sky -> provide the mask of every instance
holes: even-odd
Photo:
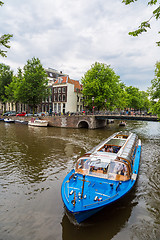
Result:
[[[17,68],[23,68],[26,63],[34,57],[39,58],[44,68],[52,68],[69,75],[70,79],[80,80],[95,62],[105,63],[111,67],[120,78],[121,81],[127,86],[133,86],[145,91],[151,86],[151,81],[154,77],[155,65],[157,61],[160,61],[160,47],[156,47],[156,41],[160,41],[158,33],[160,22],[152,19],[151,24],[152,28],[147,32],[138,37],[130,37],[127,32],[135,30],[139,26],[141,22],[149,19],[155,6],[148,6],[146,0],[136,2],[126,6],[121,0],[26,0],[3,0],[4,4],[0,9],[0,35],[8,33],[13,34],[10,44],[11,48],[7,52],[7,58],[0,57],[0,62],[10,66],[14,73],[17,74]]]

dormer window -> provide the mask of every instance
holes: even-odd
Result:
[[[62,79],[63,80],[60,76],[58,79],[58,83],[62,83]]]

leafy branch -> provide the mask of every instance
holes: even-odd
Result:
[[[14,36],[11,34],[5,34],[1,36],[0,39],[0,45],[1,45],[7,48],[9,48],[11,47],[7,44],[10,42],[10,38]],[[7,51],[3,50],[0,49],[0,55],[3,57],[7,57],[6,54]]]
[[[141,23],[137,30],[130,32],[129,31],[129,35],[134,36],[134,37],[139,35],[145,32],[147,32],[148,28],[151,28],[151,26],[149,22],[150,22],[152,18],[156,18],[154,19],[159,20],[160,18],[160,6],[159,6],[153,11],[153,15],[148,20]],[[126,4],[124,5],[127,5],[133,2],[137,1],[139,0],[124,0],[121,2]],[[148,3],[148,5],[156,5],[158,1],[159,0],[150,0]],[[159,41],[155,43],[158,45],[156,46],[160,46],[160,41]],[[160,34],[160,32],[157,33]]]
[[[14,37],[13,36],[12,34],[5,34],[1,36],[0,37],[0,46],[3,46],[7,48],[9,48],[11,47],[7,44],[10,42],[10,38]],[[0,49],[0,56],[5,57],[7,57],[6,54],[7,51],[3,50]],[[0,6],[2,6],[4,4],[1,0],[0,2]]]

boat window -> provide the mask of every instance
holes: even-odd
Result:
[[[129,176],[128,171],[127,165],[123,163],[119,162],[114,161],[116,162],[111,162],[110,165],[108,172],[108,178],[114,180],[118,179],[117,178],[117,175],[125,176],[128,177]]]
[[[95,161],[91,163],[90,168],[90,172],[89,173],[93,175],[96,175],[100,173],[101,174],[107,174],[108,164],[107,162],[103,162],[99,161],[100,162],[97,161]]]
[[[107,145],[106,144],[98,151],[103,152],[107,152],[118,153],[118,151],[119,151],[121,147],[119,146],[117,146]]]
[[[126,140],[127,139],[114,138],[112,139],[110,139],[107,143],[108,145],[117,146],[123,146],[125,144]]]
[[[90,163],[90,159],[87,158],[83,159],[80,158],[77,162],[76,169],[80,169],[85,170],[89,169]]]
[[[114,138],[125,139],[129,138],[128,137],[128,135],[125,135],[119,134],[114,137]]]

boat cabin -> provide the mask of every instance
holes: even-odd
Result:
[[[123,161],[117,159],[117,160],[109,162],[110,161],[101,161],[101,159],[97,159],[97,161],[93,161],[89,158],[80,158],[77,162],[76,168],[75,172],[78,173],[85,175],[88,175],[96,177],[106,178],[111,180],[124,181],[130,179],[130,169],[128,165],[128,163],[122,162]]]
[[[124,134],[117,134],[114,136],[115,137],[108,140],[108,141],[101,146],[100,147],[98,150],[100,152],[105,152],[118,153],[121,148],[125,143],[128,137],[128,135]]]
[[[134,159],[135,151],[136,153],[137,138],[136,134],[124,134],[120,132],[111,138],[108,139],[104,142],[99,145],[92,153],[88,154],[85,155],[78,160],[77,163],[75,172],[96,177],[106,178],[107,179],[119,181],[125,181],[130,179],[130,174],[132,170],[132,167]]]

